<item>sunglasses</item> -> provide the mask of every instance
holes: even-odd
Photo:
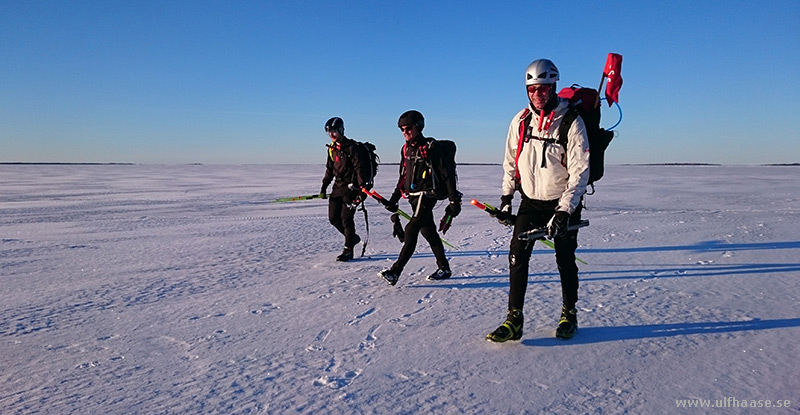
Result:
[[[530,93],[537,93],[544,94],[550,92],[551,87],[552,86],[547,84],[543,84],[541,85],[531,85],[527,87],[527,91]]]
[[[414,126],[412,125],[407,125],[405,126],[401,126],[399,127],[402,133],[403,132],[410,132]]]

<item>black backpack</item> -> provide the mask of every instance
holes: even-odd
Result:
[[[587,131],[590,153],[589,167],[590,171],[588,185],[592,186],[592,194],[594,190],[593,183],[603,177],[604,171],[604,153],[614,136],[614,132],[606,130],[600,127],[601,110],[597,104],[599,95],[597,90],[576,85],[561,90],[557,95],[570,101],[570,108],[563,117],[559,129],[558,142],[566,149],[569,129],[576,117],[580,116],[583,120]]]
[[[369,176],[365,178],[365,187],[370,188],[374,185],[374,179],[377,173],[378,167],[380,159],[376,152],[376,146],[369,142],[361,142],[353,140],[353,143],[351,153],[354,152],[358,153],[360,151],[357,147],[363,147],[368,156],[368,161],[370,165]],[[329,157],[333,160],[333,156],[332,152],[333,148],[333,144],[327,144]],[[351,183],[356,183],[356,178],[357,172],[353,170],[353,174],[351,179]],[[358,155],[345,152],[345,153],[350,160]]]
[[[374,185],[374,179],[377,173],[379,162],[380,164],[380,159],[376,152],[376,146],[369,142],[359,142],[357,143],[365,147],[368,153],[369,157],[368,157],[370,165],[370,175],[366,183],[367,187],[370,188]]]
[[[455,142],[448,140],[438,140],[428,136],[427,148],[440,152],[442,160],[444,165],[445,171],[438,172],[435,166],[431,163],[430,159],[426,159],[426,163],[433,176],[432,180],[434,187],[432,196],[439,200],[444,200],[449,198],[447,186],[445,182],[452,177],[457,186],[457,174],[455,157],[457,149]],[[404,143],[403,151],[404,161],[406,153],[406,146]]]
[[[431,138],[429,142],[429,148],[438,148],[441,153],[442,160],[446,171],[440,173],[446,177],[440,177],[436,175],[435,169],[431,169],[434,171],[434,195],[437,200],[444,200],[449,198],[448,191],[446,184],[442,181],[452,177],[457,184],[457,174],[455,157],[457,149],[455,142],[448,140],[436,140]]]

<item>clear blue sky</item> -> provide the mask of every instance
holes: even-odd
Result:
[[[608,52],[623,54],[623,85],[620,96],[624,117],[607,155],[607,163],[698,162],[744,164],[800,162],[800,1],[566,1],[560,2],[520,1],[253,1],[56,1],[0,0],[0,162],[250,163],[324,163],[326,138],[322,125],[331,115],[344,118],[348,137],[375,142],[384,162],[398,162],[402,138],[395,121],[404,110],[419,109],[427,119],[426,135],[458,141],[458,162],[500,162],[510,118],[527,103],[522,76],[529,61],[542,57],[553,59],[562,73],[560,87],[575,83],[597,88]],[[614,124],[618,115],[614,108],[604,113],[604,125]]]

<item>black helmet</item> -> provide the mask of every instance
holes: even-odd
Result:
[[[342,119],[338,117],[333,117],[328,120],[325,124],[325,131],[327,132],[333,130],[338,130],[343,133],[344,129],[344,124]]]
[[[399,117],[398,122],[398,127],[409,125],[416,125],[421,132],[425,124],[423,115],[418,111],[414,110],[410,110],[405,112]]]

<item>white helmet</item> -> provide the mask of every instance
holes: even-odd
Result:
[[[553,62],[548,59],[538,59],[529,64],[526,70],[525,81],[526,86],[542,84],[555,84],[559,79],[559,71]]]

